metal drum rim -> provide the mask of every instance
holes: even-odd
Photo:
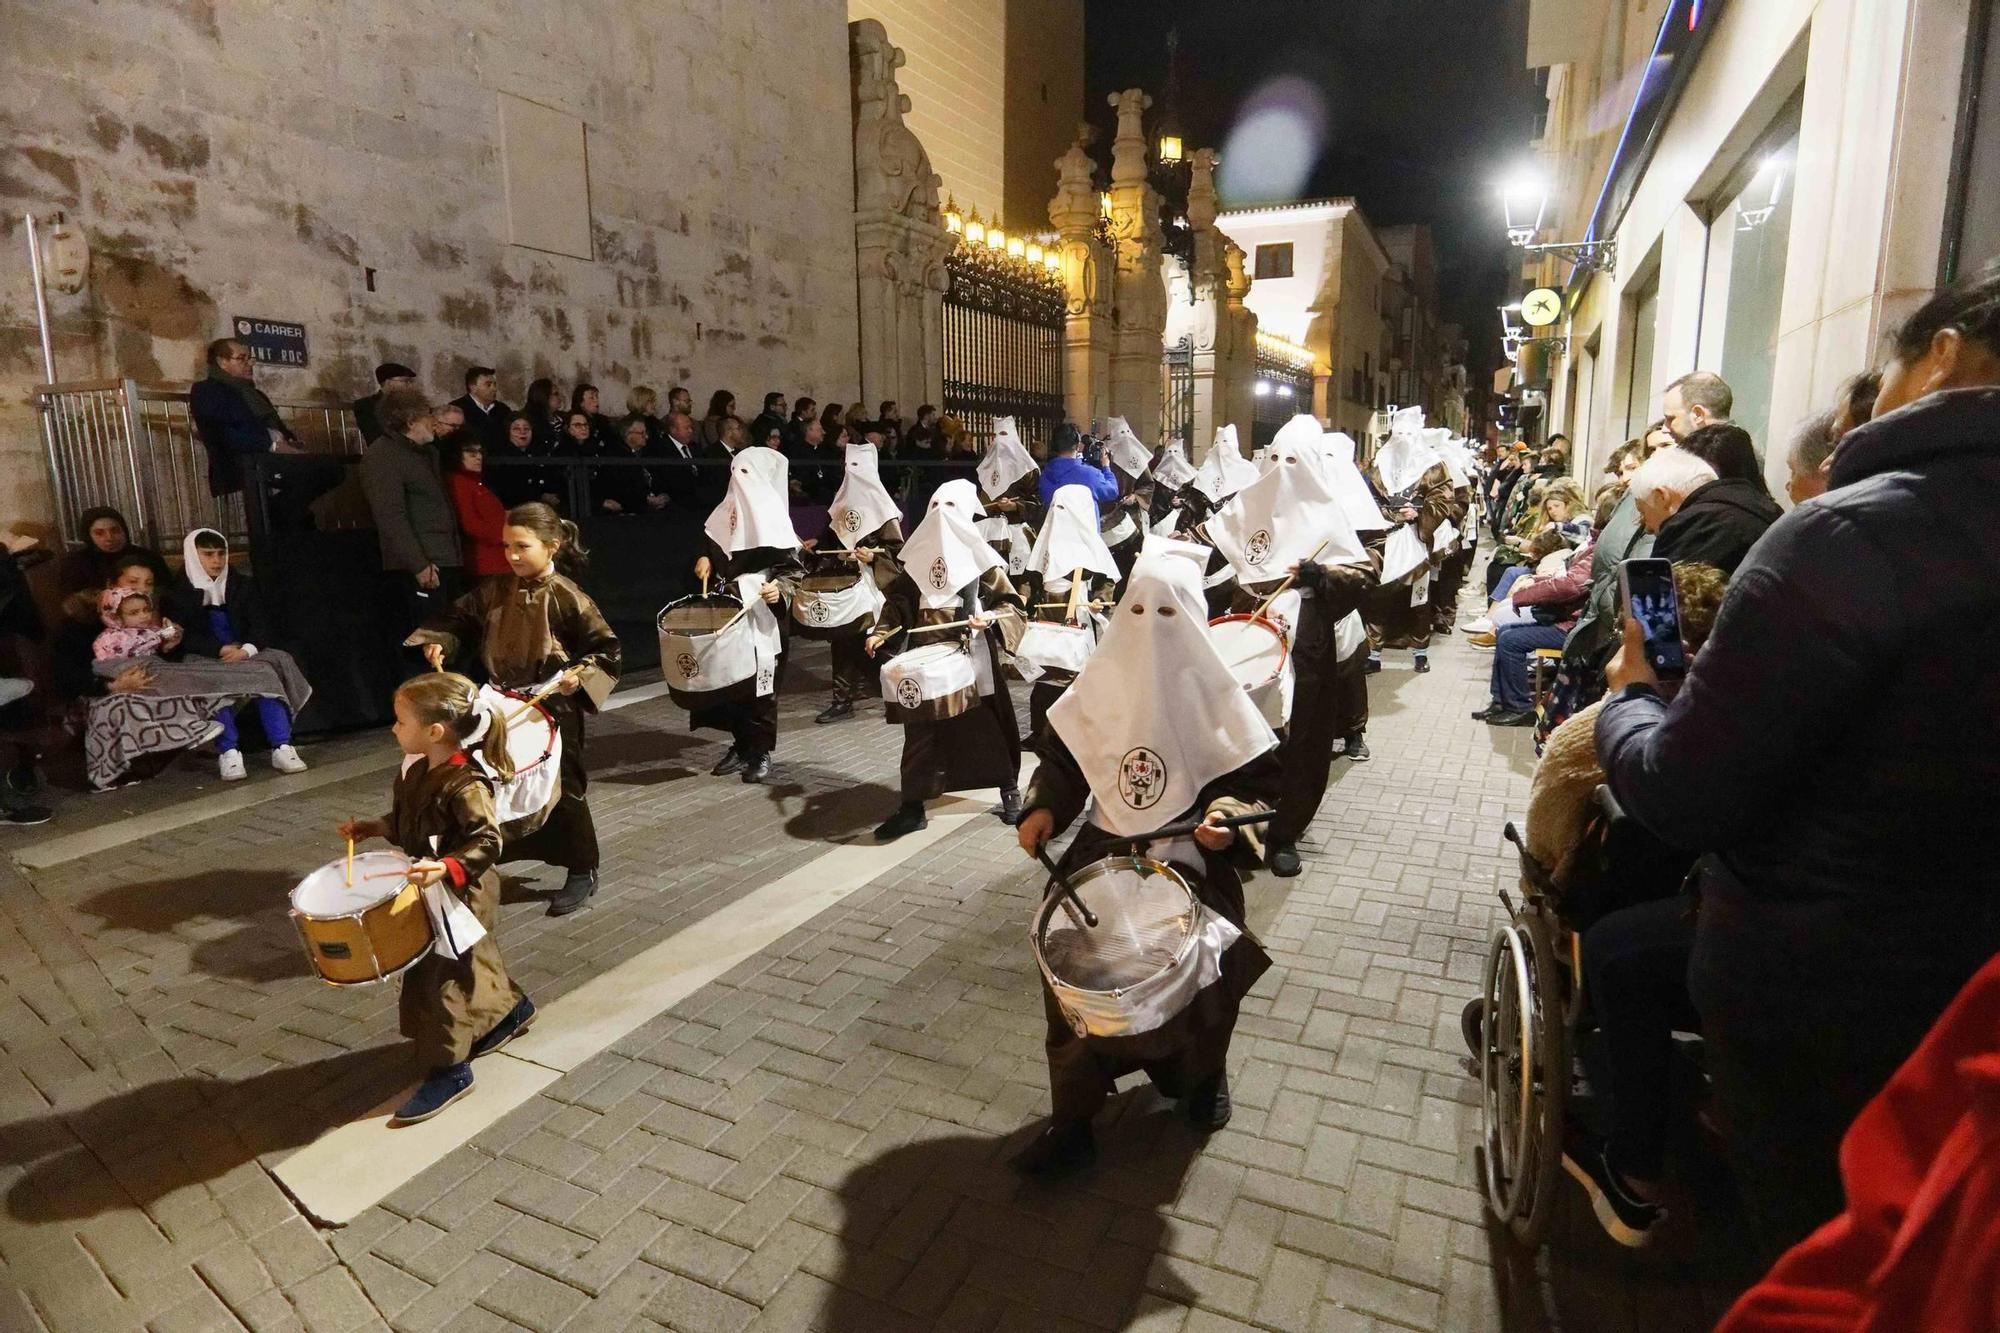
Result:
[[[1200,907],[1200,901],[1183,875],[1169,863],[1151,858],[1127,855],[1101,858],[1072,874],[1065,873],[1072,887],[1077,888],[1120,869],[1145,870],[1148,874],[1164,874],[1185,893],[1191,908]],[[1038,909],[1032,941],[1040,964],[1053,978],[1054,972],[1048,968],[1043,942],[1050,914],[1061,910],[1061,894],[1052,892]],[[1183,964],[1199,935],[1192,909],[1189,914],[1189,928],[1176,948],[1172,960],[1151,976],[1157,976]],[[1094,989],[1056,978],[1061,987],[1079,994],[1119,998],[1141,982],[1112,989]]]

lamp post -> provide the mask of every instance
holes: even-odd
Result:
[[[1544,228],[1548,198],[1547,186],[1538,178],[1524,175],[1511,180],[1500,190],[1509,243],[1529,254],[1553,256],[1588,271],[1610,271],[1616,264],[1616,239],[1587,239],[1582,241],[1538,243],[1534,240]]]

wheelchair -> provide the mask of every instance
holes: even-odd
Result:
[[[1558,1188],[1569,1106],[1579,1074],[1578,1043],[1588,1032],[1581,952],[1582,931],[1618,907],[1670,895],[1680,886],[1694,857],[1667,847],[1623,811],[1608,787],[1599,785],[1569,887],[1558,889],[1551,871],[1529,853],[1523,835],[1511,820],[1503,830],[1520,857],[1519,901],[1504,888],[1498,894],[1509,916],[1488,945],[1480,996],[1466,1003],[1460,1022],[1480,1082],[1481,1182],[1486,1207],[1524,1249],[1535,1250],[1546,1236]]]

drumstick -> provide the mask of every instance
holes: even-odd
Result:
[[[1253,613],[1253,619],[1263,619],[1267,610],[1272,604],[1297,578],[1297,572],[1294,568]],[[1332,542],[1330,536],[1314,550],[1308,561],[1314,560]]]
[[[1079,597],[1085,590],[1083,567],[1077,567],[1073,572],[1069,594],[1066,600],[1066,620],[1073,623],[1076,618],[1077,604]]]
[[[1094,600],[1077,604],[1080,608],[1099,609],[1113,605],[1113,601],[1103,600]],[[1034,609],[1046,609],[1067,608],[1070,604],[1065,602],[1034,603]]]
[[[355,840],[350,837],[346,839],[347,849],[345,878],[347,887],[353,887],[353,866],[355,854]]]
[[[534,711],[538,705],[551,695],[559,691],[562,683],[574,673],[580,672],[587,664],[580,663],[564,669],[551,683],[531,696],[523,706],[503,718],[507,725],[511,726]]]
[[[408,865],[401,868],[375,872],[368,872],[363,875],[364,881],[380,879],[397,876],[408,876]]]
[[[1044,849],[1038,848],[1034,854],[1051,876],[1054,883],[1060,886],[1060,894],[1064,909],[1070,912],[1073,919],[1081,916],[1081,925],[1087,928],[1096,928],[1099,923],[1098,918],[1080,899],[1064,874],[1049,857]]]
[[[1206,824],[1205,819],[1190,821],[1166,827],[1136,838],[1120,839],[1121,843],[1137,844],[1165,840],[1190,834]],[[1237,816],[1225,817],[1215,822],[1212,827],[1236,828],[1269,821],[1275,817],[1275,810],[1260,810]]]

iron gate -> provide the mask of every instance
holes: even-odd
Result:
[[[1177,343],[1165,349],[1162,361],[1163,391],[1163,430],[1168,439],[1179,439],[1188,449],[1189,457],[1193,458],[1194,392],[1193,347],[1191,336],[1184,335]]]
[[[961,244],[946,260],[949,283],[943,303],[943,410],[958,417],[977,440],[990,439],[994,418],[1013,415],[1023,442],[1040,457],[1054,429],[1063,419],[1063,349],[1064,297],[1059,274],[971,243]]]

